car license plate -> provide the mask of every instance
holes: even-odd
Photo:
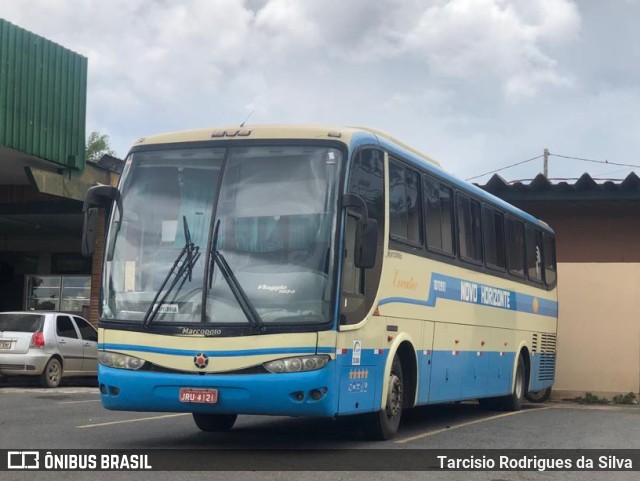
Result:
[[[204,403],[213,404],[217,403],[218,399],[218,389],[203,389],[185,388],[181,388],[179,394],[179,401],[189,403]]]
[[[12,341],[10,340],[6,340],[8,341],[0,341],[0,349],[11,349]]]

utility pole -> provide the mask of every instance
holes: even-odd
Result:
[[[548,178],[548,164],[549,152],[547,148],[545,148],[544,151],[544,160],[543,171],[543,175]]]

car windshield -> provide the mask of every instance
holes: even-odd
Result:
[[[44,316],[40,314],[22,313],[0,313],[0,331],[8,331],[33,333],[42,330]]]
[[[122,220],[115,211],[108,236],[102,319],[190,325],[198,323],[235,324],[252,322],[247,313],[253,308],[263,323],[311,323],[329,321],[335,225],[337,183],[341,154],[337,149],[321,146],[282,145],[223,148],[163,149],[134,153],[128,160],[121,185],[123,208]],[[213,234],[212,218],[216,221],[216,245],[208,252]],[[192,255],[180,254],[190,242]],[[220,270],[221,258],[228,269]],[[180,268],[188,257],[188,268]]]

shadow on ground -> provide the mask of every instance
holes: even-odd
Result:
[[[0,375],[0,390],[4,387],[22,387],[27,388],[32,387],[37,388],[41,388],[38,378],[34,376],[11,376],[9,377]],[[98,387],[97,377],[84,377],[64,378],[61,380],[60,387]]]

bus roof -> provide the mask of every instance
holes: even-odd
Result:
[[[457,178],[443,169],[437,161],[386,133],[379,130],[367,127],[338,127],[325,125],[283,124],[268,124],[264,125],[229,126],[172,132],[140,138],[134,146],[172,143],[195,142],[223,140],[241,140],[258,139],[262,140],[275,139],[319,139],[340,141],[350,147],[353,141],[358,144],[365,143],[369,140],[411,161],[418,166],[437,175],[455,187],[464,190],[517,216],[542,227],[549,232],[554,232],[547,224],[512,205],[474,185]]]
[[[166,143],[191,142],[225,140],[276,139],[321,139],[338,140],[348,144],[351,137],[362,129],[337,128],[332,126],[310,125],[286,125],[264,125],[226,126],[166,133],[145,137],[137,141],[135,145],[144,145]]]
[[[148,145],[153,144],[236,139],[240,140],[247,139],[318,139],[340,140],[349,146],[351,138],[359,134],[370,134],[374,138],[384,139],[399,146],[426,161],[439,166],[438,162],[388,134],[376,129],[365,127],[340,127],[321,125],[279,125],[260,125],[230,126],[173,132],[150,136],[139,139],[135,145]]]

